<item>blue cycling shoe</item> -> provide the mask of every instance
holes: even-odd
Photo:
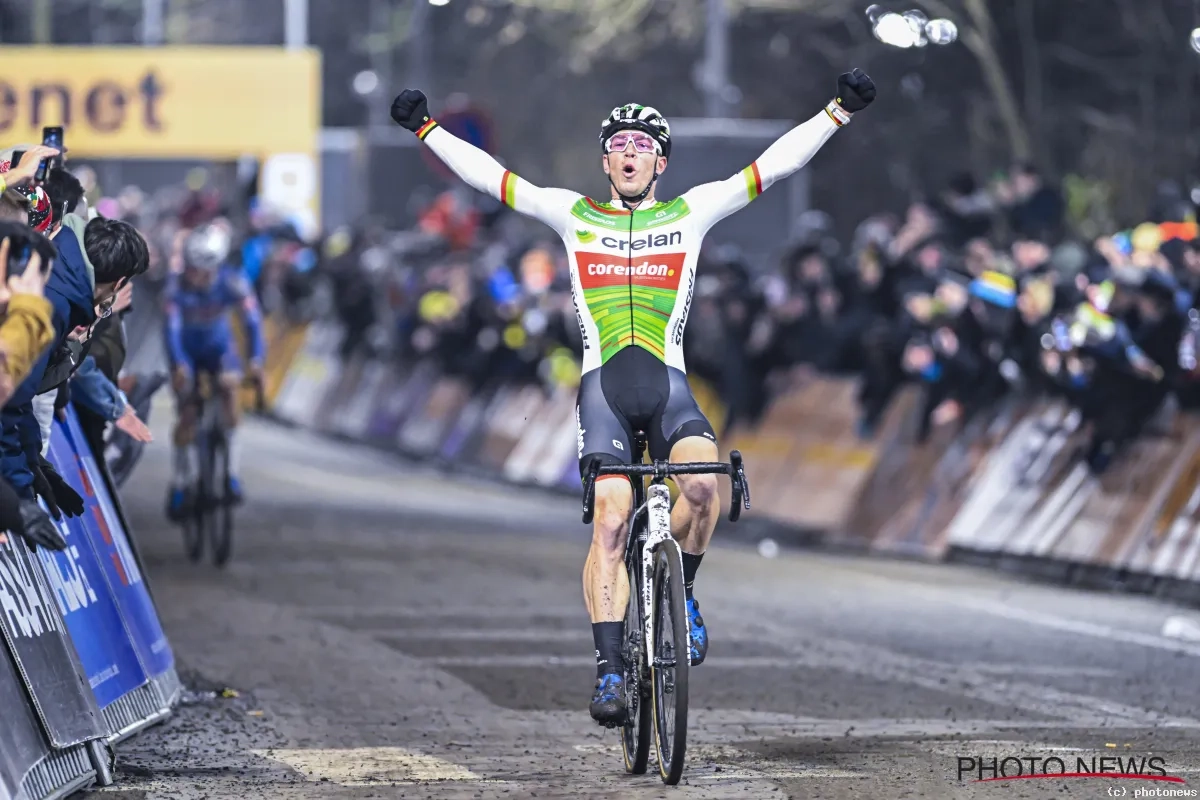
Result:
[[[229,476],[228,483],[229,501],[231,505],[240,505],[244,500],[244,495],[241,483],[239,478],[235,476]]]
[[[607,674],[597,680],[597,685],[590,704],[590,713],[593,719],[605,727],[612,728],[625,725],[627,713],[625,698],[625,688],[622,675]]]
[[[166,513],[169,520],[179,522],[187,518],[190,511],[190,499],[189,494],[184,488],[172,488],[169,494]]]
[[[689,597],[686,601],[690,631],[690,665],[695,666],[701,664],[705,659],[708,648],[708,634],[696,600]]]

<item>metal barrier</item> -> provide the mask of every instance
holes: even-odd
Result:
[[[112,746],[167,717],[181,694],[172,654],[120,518],[72,410],[68,407],[66,420],[55,420],[47,456],[61,475],[86,501],[83,515],[56,522],[68,545],[63,552],[29,551],[21,539],[0,535],[0,628],[5,645],[0,648],[0,708],[5,709],[0,730],[0,797],[22,800],[62,797],[93,784],[112,784]]]

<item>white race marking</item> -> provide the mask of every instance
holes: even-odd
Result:
[[[998,602],[965,596],[960,592],[947,589],[939,590],[924,584],[846,567],[842,569],[866,580],[902,587],[914,594],[939,603],[952,603],[956,608],[967,609],[1018,622],[1070,633],[1194,656],[1200,656],[1200,643],[1193,645],[1151,634],[1142,633],[1013,607]]]
[[[291,749],[253,750],[256,755],[283,763],[313,782],[325,780],[343,786],[397,785],[418,782],[464,781],[495,783],[499,781],[488,780],[452,762],[396,747],[369,747],[341,749]]]
[[[1200,621],[1181,616],[1170,616],[1164,623],[1161,631],[1161,635],[1168,638],[1200,642]]]
[[[1120,629],[1109,626],[1069,619],[1048,614],[1020,609],[993,602],[959,597],[954,600],[957,606],[1002,618],[1069,633],[1137,645],[1143,647],[1200,657],[1200,643],[1194,645],[1168,639],[1161,636]]]

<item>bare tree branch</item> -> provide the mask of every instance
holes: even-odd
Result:
[[[994,25],[985,0],[964,0],[964,6],[971,23],[960,34],[963,43],[979,62],[985,80],[991,92],[1008,135],[1012,157],[1018,160],[1030,159],[1031,150],[1028,132],[1007,75],[995,47]],[[961,16],[942,0],[920,0],[921,4],[935,15],[952,19]]]

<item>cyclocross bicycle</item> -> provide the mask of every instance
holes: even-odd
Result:
[[[750,509],[750,493],[740,452],[731,451],[730,462],[702,462],[675,464],[664,461],[641,464],[647,441],[640,433],[634,439],[634,464],[601,466],[598,458],[590,462],[584,481],[584,523],[591,523],[594,511],[595,481],[599,475],[625,475],[631,478],[634,508],[624,557],[631,591],[625,619],[624,675],[627,715],[621,738],[626,770],[636,775],[647,772],[652,724],[661,778],[668,785],[676,785],[682,776],[686,750],[690,629],[685,600],[681,550],[670,530],[670,493],[664,479],[679,474],[728,474],[731,480],[732,498],[729,521],[738,520],[742,506]],[[645,478],[652,478],[647,488]]]
[[[206,538],[212,544],[214,564],[224,566],[231,556],[233,532],[233,501],[230,480],[230,459],[228,443],[228,425],[220,398],[213,390],[217,379],[214,374],[196,374],[196,381],[191,400],[198,408],[195,444],[198,466],[197,477],[191,491],[191,511],[182,522],[185,549],[190,561],[197,562],[202,558]],[[263,404],[262,385],[248,380],[242,384],[255,387],[256,409],[261,411]]]

